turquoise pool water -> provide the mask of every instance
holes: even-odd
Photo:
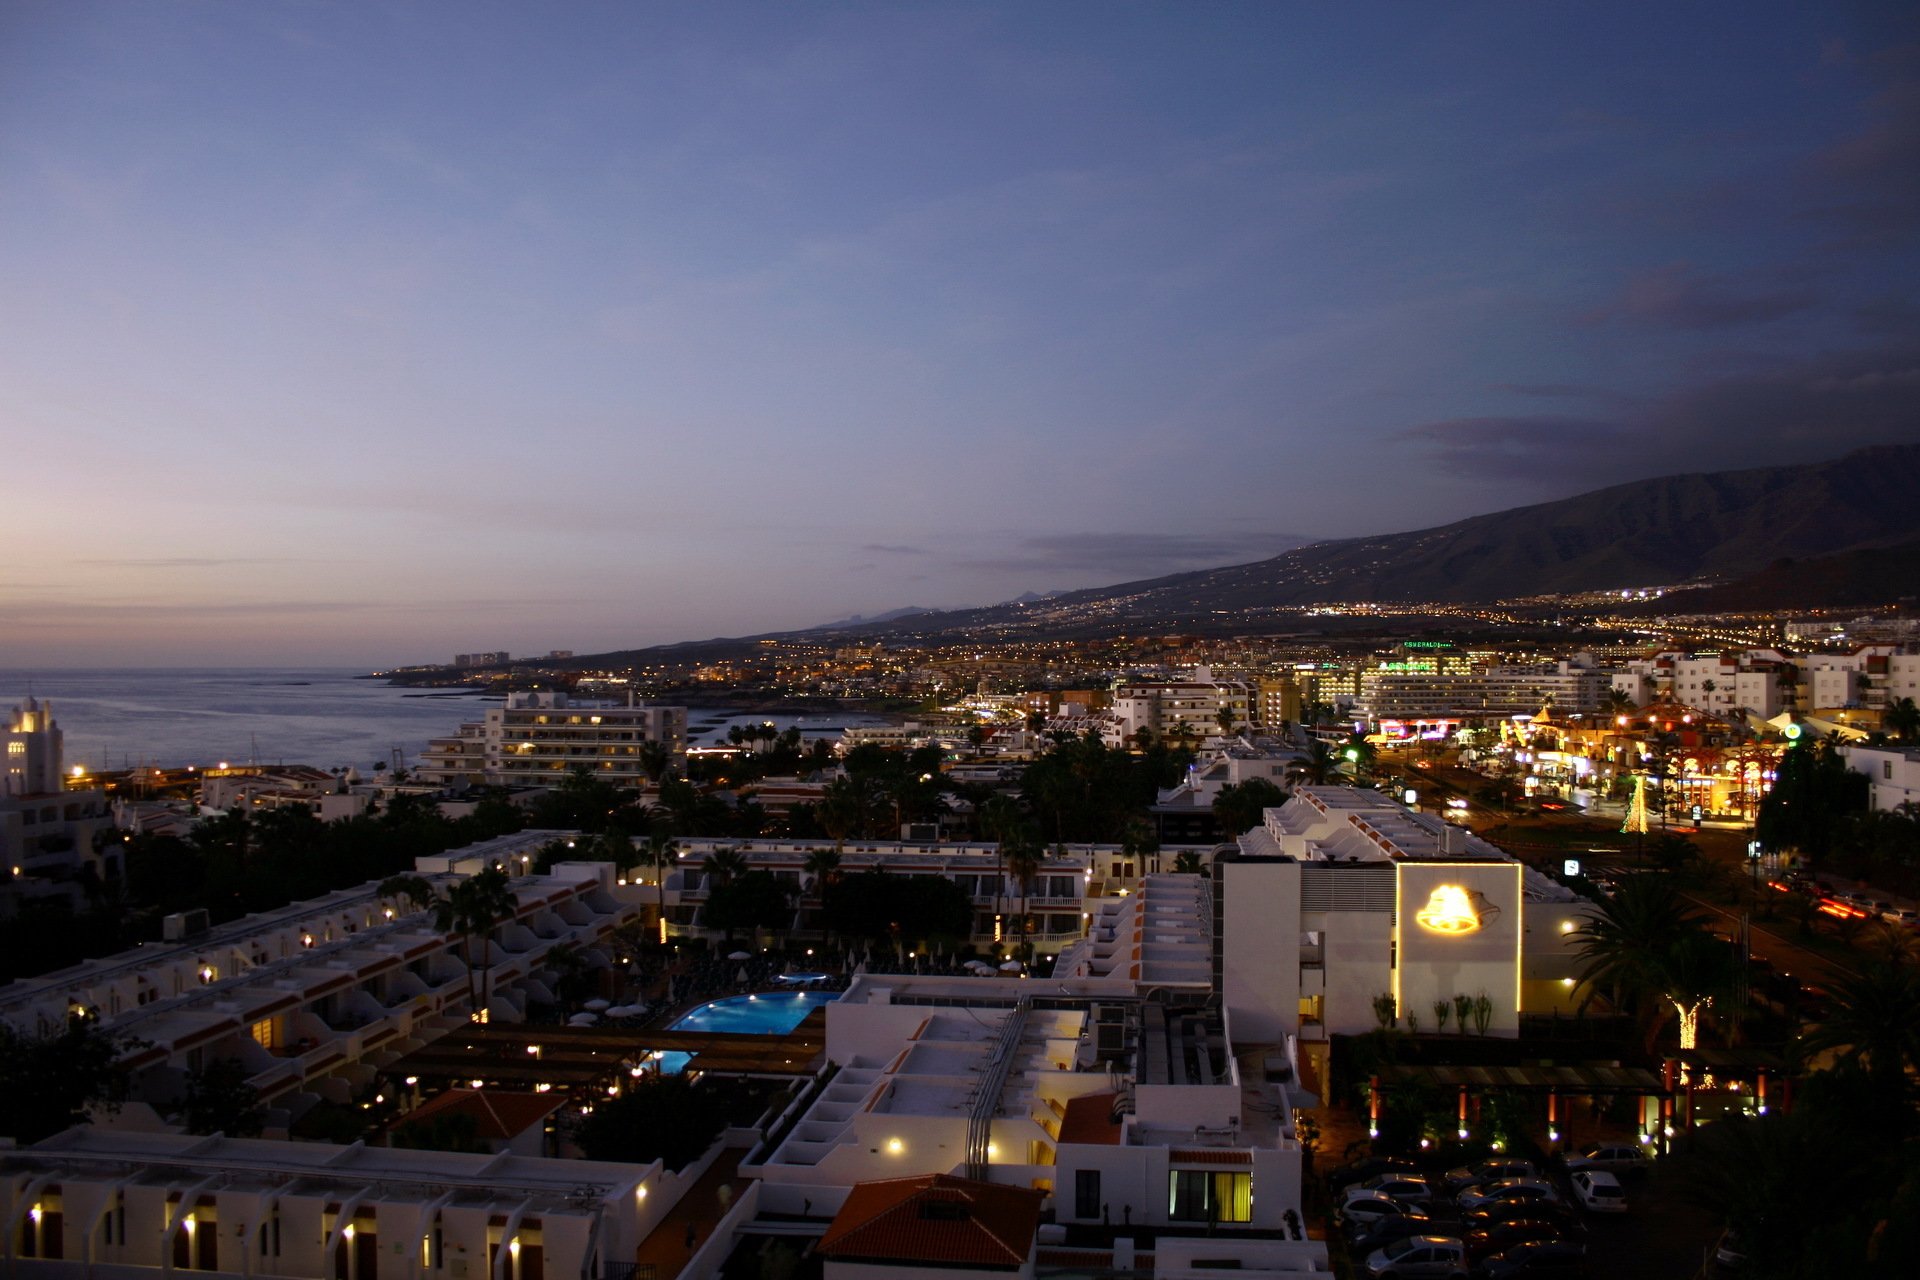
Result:
[[[712,1001],[693,1008],[671,1025],[670,1029],[730,1034],[784,1034],[791,1031],[814,1010],[838,998],[838,992],[801,991],[761,993]],[[690,1056],[684,1053],[670,1052],[661,1055],[660,1068],[664,1074],[677,1074],[685,1068]]]

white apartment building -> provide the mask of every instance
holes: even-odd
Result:
[[[1011,944],[1021,911],[1031,918],[1035,929],[1023,939],[1040,951],[1056,951],[1084,933],[1088,900],[1123,888],[1144,871],[1112,846],[1072,845],[1064,856],[1049,855],[1027,894],[998,861],[995,844],[988,842],[941,844],[857,841],[846,844],[836,874],[845,877],[877,869],[892,875],[936,875],[956,882],[974,906],[973,942],[982,946],[998,941]],[[740,853],[750,870],[766,870],[795,889],[794,934],[822,930],[822,884],[805,868],[808,859],[824,842],[723,838],[680,838],[677,864],[665,877],[665,899],[669,931],[682,936],[721,936],[705,924],[703,909],[715,884],[706,860],[722,849]],[[1175,853],[1161,851],[1169,866]]]
[[[1841,748],[1850,767],[1870,780],[1869,808],[1876,811],[1895,811],[1908,804],[1920,805],[1920,750],[1891,747],[1874,747],[1855,742]]]
[[[63,735],[48,703],[29,697],[23,705],[14,706],[0,731],[0,864],[14,881],[0,907],[9,906],[14,897],[60,892],[63,887],[43,878],[64,876],[88,865],[105,881],[120,875],[121,846],[115,834],[110,805],[104,790],[66,788]],[[38,885],[26,882],[42,878]]]
[[[1143,728],[1159,736],[1189,735],[1198,740],[1222,733],[1221,712],[1230,714],[1232,731],[1238,732],[1252,723],[1257,696],[1254,687],[1242,681],[1216,680],[1208,668],[1196,668],[1192,679],[1181,681],[1121,683],[1115,687],[1111,715],[1124,739],[1129,740]]]
[[[50,1280],[187,1276],[290,1277],[305,1280],[572,1280],[630,1273],[635,1250],[684,1192],[683,1180],[660,1166],[288,1141],[147,1133],[79,1127],[25,1149],[0,1151],[0,1215],[4,1215],[7,1275]]]
[[[268,1130],[283,1128],[320,1098],[345,1103],[382,1066],[470,1017],[468,976],[458,940],[433,929],[430,915],[405,901],[382,898],[376,882],[214,927],[182,916],[169,931],[176,938],[0,987],[0,1017],[26,1036],[54,1033],[75,1017],[95,1019],[105,1030],[133,1038],[134,1095],[113,1123],[159,1130],[190,1073],[213,1060],[237,1059],[269,1109]],[[547,875],[518,874],[510,881],[518,910],[475,960],[488,966],[489,1021],[523,1021],[531,1001],[552,1002],[542,959],[563,941],[587,952],[623,924],[638,917],[640,905],[615,898],[611,863],[563,863]],[[524,872],[539,846],[566,833],[530,830],[420,861],[418,870],[440,890],[491,865]]]
[[[1329,1034],[1360,1034],[1377,1027],[1374,999],[1391,995],[1400,1011],[1433,1025],[1432,1003],[1462,996],[1483,1004],[1487,1035],[1518,1035],[1520,1014],[1572,1009],[1578,968],[1570,936],[1588,915],[1592,904],[1469,833],[1430,815],[1416,813],[1375,792],[1339,787],[1303,787],[1214,861],[1214,916],[1223,940],[1214,977],[1230,1023],[1242,1035],[1276,1044],[1298,1038],[1306,1055],[1322,1070]]]
[[[518,692],[509,694],[504,706],[487,708],[484,720],[461,725],[457,735],[432,740],[416,772],[424,779],[447,784],[481,782],[489,785],[540,786],[556,784],[576,767],[621,786],[641,786],[647,781],[641,750],[648,743],[663,744],[680,760],[687,749],[687,709],[646,704],[605,706],[575,703],[561,692]]]
[[[1360,693],[1352,708],[1354,714],[1377,721],[1480,721],[1537,713],[1550,702],[1555,716],[1595,714],[1601,707],[1612,677],[1609,673],[1584,667],[1564,660],[1547,667],[1497,667],[1470,674],[1408,674],[1378,671],[1363,672],[1359,678]]]
[[[1027,1265],[1034,1271],[1095,1268],[1186,1280],[1222,1266],[1262,1275],[1323,1276],[1331,1274],[1323,1242],[1288,1237],[1287,1220],[1301,1221],[1302,1151],[1292,1116],[1301,1104],[1286,1044],[1241,1037],[1218,1007],[1208,1005],[1211,904],[1205,880],[1194,876],[1150,876],[1139,893],[1102,902],[1094,932],[1064,957],[1052,980],[862,976],[827,1012],[827,1069],[774,1128],[775,1138],[740,1166],[758,1182],[715,1233],[733,1236],[772,1221],[828,1220],[828,1238],[838,1238],[856,1190],[911,1179],[958,1178],[1048,1196],[1057,1226],[1041,1228]],[[1065,1232],[1074,1224],[1112,1229],[1111,1245],[1066,1245]]]

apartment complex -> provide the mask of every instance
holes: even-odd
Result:
[[[11,984],[0,990],[0,1018],[26,1036],[49,1034],[82,1017],[140,1043],[131,1058],[135,1090],[118,1123],[162,1129],[162,1116],[178,1103],[187,1074],[215,1060],[237,1059],[268,1109],[268,1129],[283,1128],[322,1098],[344,1103],[369,1074],[362,1063],[391,1060],[472,1017],[472,991],[459,940],[434,928],[430,914],[405,901],[383,897],[374,882],[210,928],[200,912],[169,920],[168,940]],[[439,891],[492,865],[509,870],[516,908],[475,961],[487,969],[487,1021],[523,1021],[531,1001],[545,998],[544,956],[559,944],[588,949],[640,913],[638,904],[615,899],[610,863],[562,863],[545,876],[524,874],[540,846],[566,833],[531,830],[421,861],[419,869]]]
[[[576,703],[561,692],[511,692],[503,706],[488,708],[482,721],[462,724],[455,736],[432,739],[417,771],[421,778],[447,785],[474,784],[518,786],[552,785],[576,767],[621,786],[640,786],[649,781],[644,750],[650,743],[665,747],[676,759],[684,756],[687,744],[687,710],[683,707],[642,704],[606,706]]]
[[[1359,679],[1359,695],[1352,708],[1354,714],[1375,720],[1424,721],[1484,721],[1519,715],[1533,715],[1549,704],[1556,714],[1594,714],[1602,708],[1611,677],[1605,672],[1563,661],[1550,665],[1522,667],[1496,667],[1469,674],[1363,672]]]
[[[1255,716],[1256,689],[1242,681],[1216,680],[1205,667],[1196,669],[1193,679],[1180,681],[1124,683],[1114,689],[1111,715],[1126,740],[1145,729],[1160,737],[1186,736],[1199,740],[1223,732],[1222,715],[1229,717],[1229,732],[1249,726]]]

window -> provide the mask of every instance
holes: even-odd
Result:
[[[1208,1222],[1247,1222],[1251,1220],[1251,1178],[1249,1173],[1213,1173],[1195,1170],[1175,1170],[1169,1173],[1169,1219],[1177,1221]]]
[[[1101,1172],[1097,1170],[1077,1170],[1075,1174],[1075,1217],[1082,1219],[1095,1219],[1101,1216],[1100,1202],[1101,1194]]]

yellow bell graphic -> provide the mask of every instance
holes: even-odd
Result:
[[[1462,934],[1477,931],[1481,926],[1481,913],[1477,910],[1468,891],[1461,886],[1448,884],[1435,887],[1426,905],[1416,913],[1415,919],[1423,928],[1437,933]]]

